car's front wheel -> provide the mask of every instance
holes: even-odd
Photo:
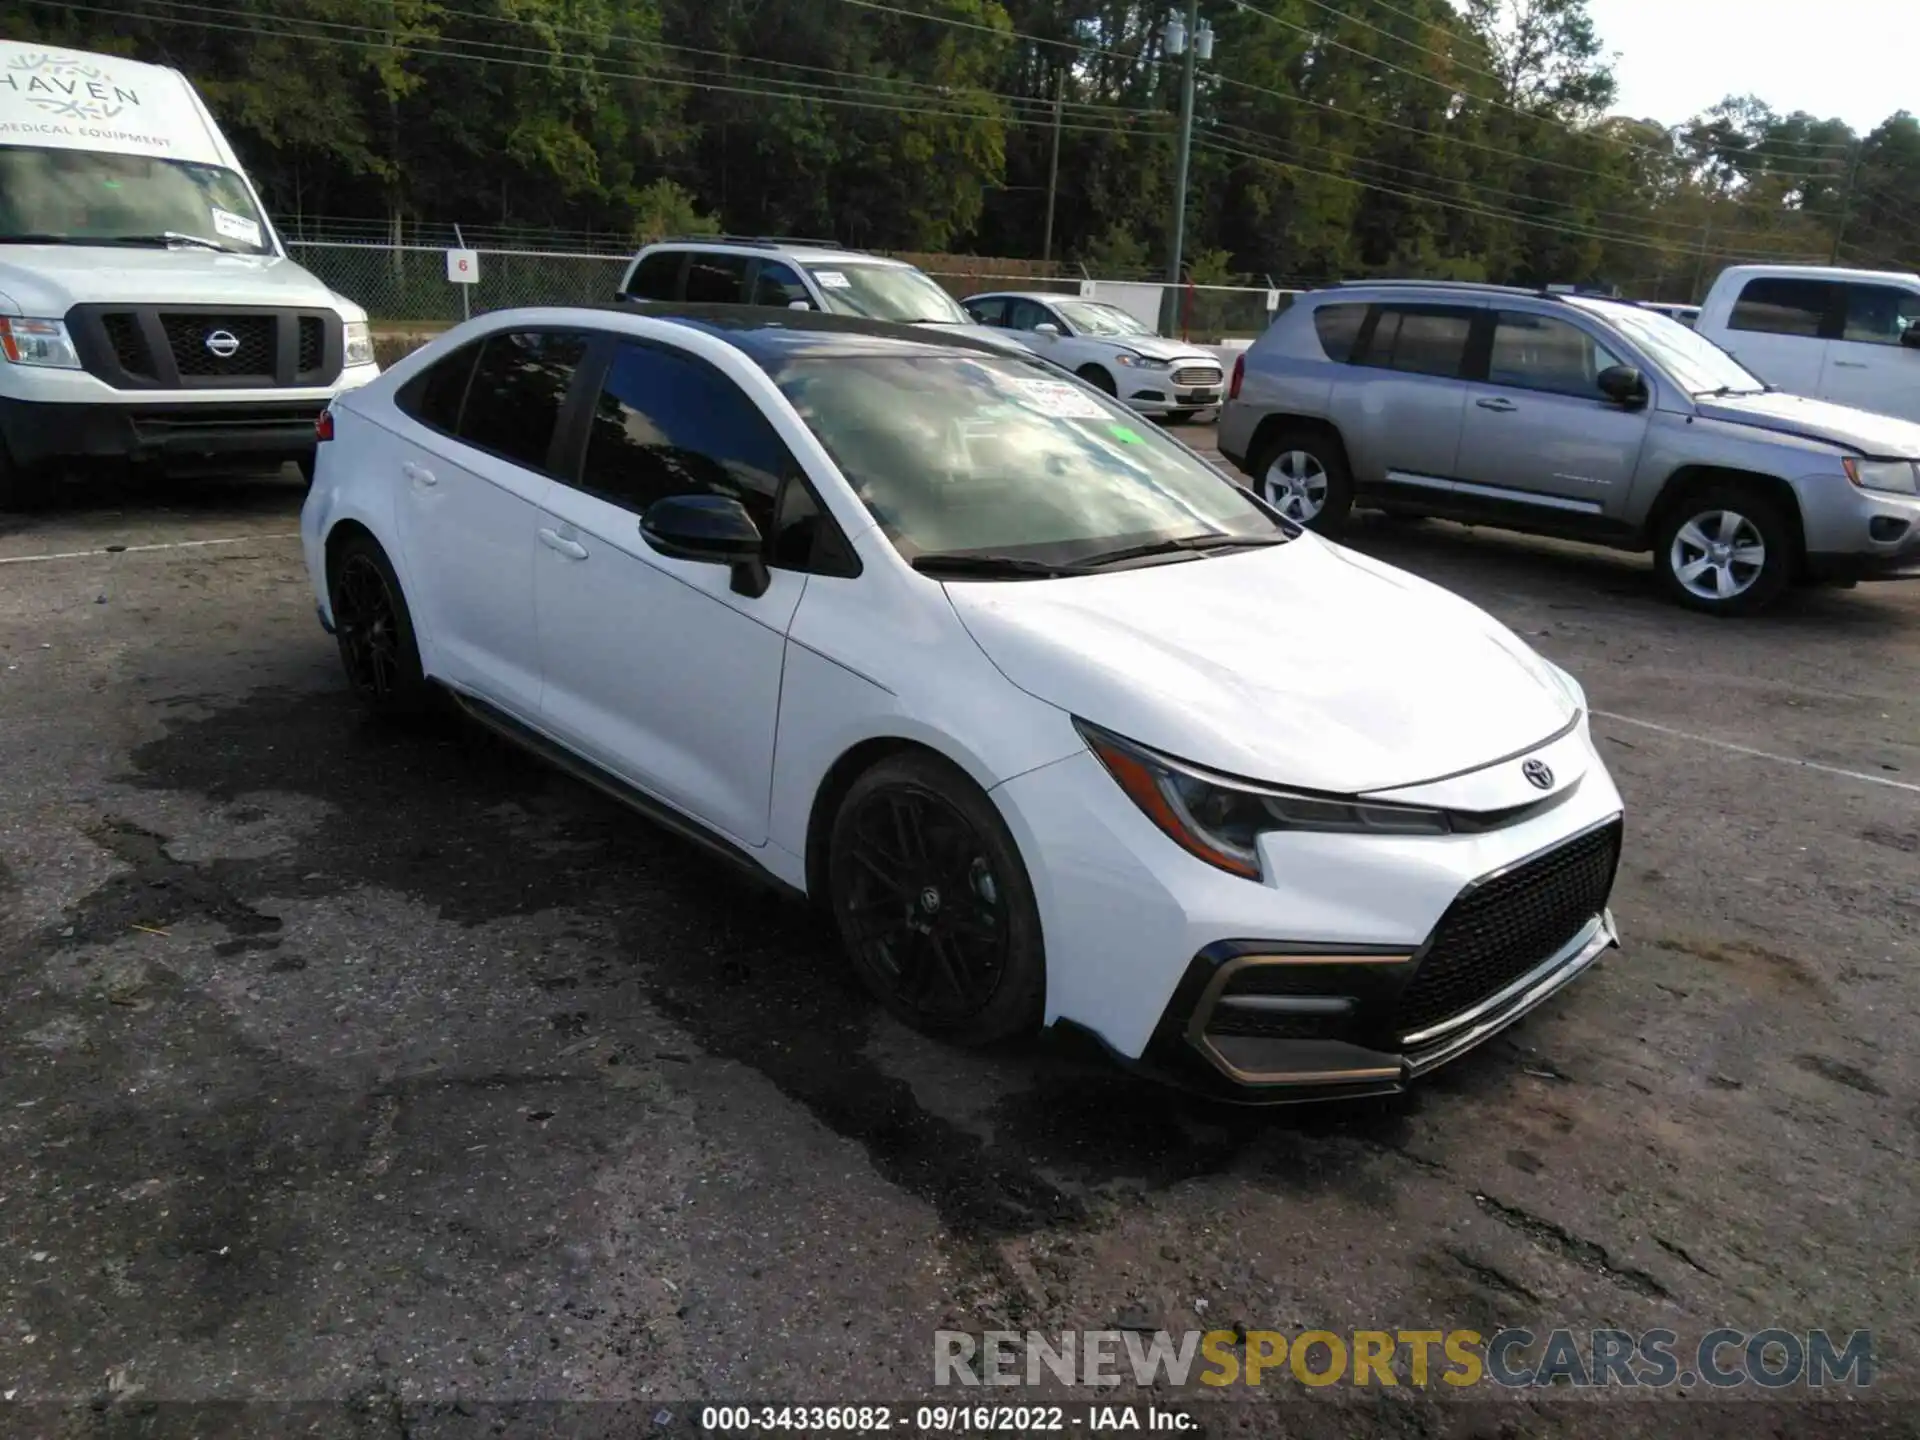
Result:
[[[1293,430],[1277,434],[1262,447],[1253,464],[1254,488],[1263,500],[1296,523],[1322,533],[1333,533],[1345,524],[1352,508],[1352,485],[1344,448],[1334,436],[1321,430]]]
[[[410,615],[400,583],[385,552],[371,536],[363,533],[346,538],[335,553],[328,568],[330,609],[342,662],[351,686],[367,708],[382,718],[411,718],[425,713],[431,700]]]
[[[1730,616],[1754,613],[1774,601],[1792,580],[1797,563],[1797,538],[1788,517],[1770,497],[1737,486],[1703,491],[1670,508],[1654,536],[1654,560],[1663,587],[1681,604],[1708,613]]]
[[[1035,1028],[1041,1018],[1045,983],[1044,952],[1032,886],[1011,835],[990,798],[961,771],[927,752],[903,752],[879,761],[852,784],[833,823],[828,859],[828,894],[843,941],[863,982],[890,1012],[918,1031],[963,1044],[986,1045]]]
[[[1100,365],[1089,364],[1080,368],[1076,373],[1081,378],[1110,396],[1117,396],[1117,386],[1110,372]]]

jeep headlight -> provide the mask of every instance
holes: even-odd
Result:
[[[48,368],[81,369],[81,363],[65,324],[58,319],[0,317],[0,351],[8,362],[16,365]]]
[[[374,364],[375,356],[369,322],[346,322],[344,326],[344,364],[349,367]]]
[[[1920,493],[1920,462],[1904,460],[1874,460],[1843,456],[1842,463],[1851,482],[1858,488],[1911,495]]]

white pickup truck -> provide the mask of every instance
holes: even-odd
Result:
[[[1730,353],[1747,369],[1780,390],[1920,422],[1920,274],[1803,266],[1741,265],[1722,271],[1702,305],[1695,329]]]
[[[0,509],[37,499],[44,479],[104,461],[177,469],[312,463],[316,419],[336,393],[378,375],[365,312],[290,260],[237,157],[190,83],[178,71],[113,57],[0,40]]]

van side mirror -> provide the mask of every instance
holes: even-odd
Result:
[[[1644,378],[1636,366],[1616,365],[1601,371],[1597,378],[1598,389],[1610,400],[1625,407],[1633,407],[1647,403],[1648,393]]]
[[[732,572],[732,590],[753,599],[766,592],[771,582],[765,561],[763,540],[757,526],[737,499],[713,495],[683,495],[660,498],[650,505],[638,523],[643,540],[655,551],[670,558],[728,566]]]

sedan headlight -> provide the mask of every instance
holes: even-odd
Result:
[[[374,364],[375,355],[369,322],[347,322],[344,326],[344,362],[347,367]]]
[[[1843,457],[1842,463],[1850,480],[1859,488],[1905,494],[1920,494],[1920,462],[1901,460],[1871,460]]]
[[[1116,363],[1125,366],[1142,369],[1167,369],[1170,361],[1154,358],[1127,351],[1119,351],[1114,356]]]
[[[8,362],[16,365],[49,368],[80,369],[81,363],[64,322],[56,319],[0,317],[0,351]]]
[[[1257,843],[1259,835],[1276,831],[1340,832],[1385,835],[1439,835],[1451,829],[1445,812],[1434,809],[1256,787],[1205,774],[1087,724],[1076,722],[1082,736],[1123,790],[1150,820],[1181,848],[1226,872],[1254,880],[1262,879]]]

